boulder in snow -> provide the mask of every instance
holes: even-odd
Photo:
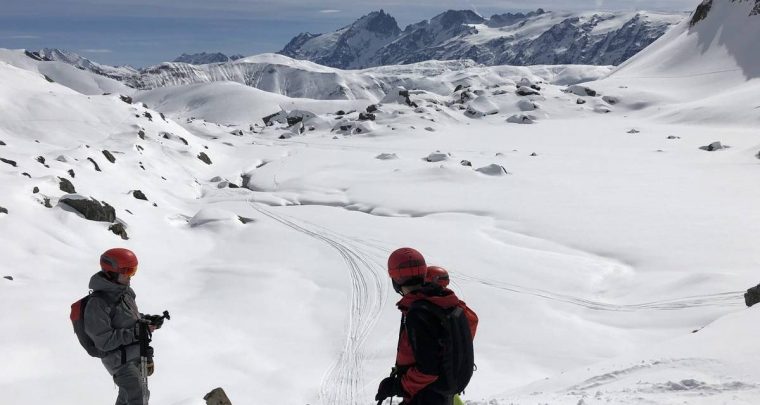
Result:
[[[137,199],[141,200],[148,201],[148,200],[144,193],[140,190],[133,190],[132,192],[132,196]]]
[[[378,155],[374,158],[381,160],[393,160],[398,159],[398,156],[394,153],[382,153]]]
[[[214,208],[203,208],[194,215],[189,221],[189,225],[192,227],[196,227],[212,223],[233,222],[239,221],[238,216],[226,210]]]
[[[124,240],[128,240],[129,238],[125,228],[124,224],[120,222],[117,222],[109,226],[108,230],[119,236]]]
[[[206,405],[232,405],[231,402],[222,388],[215,388],[210,392],[202,398],[206,401]]]
[[[428,162],[438,162],[445,161],[449,160],[450,156],[449,154],[440,152],[436,152],[430,153],[424,160]]]
[[[59,177],[59,189],[64,192],[67,193],[71,194],[76,193],[76,191],[74,185],[67,179]]]
[[[619,98],[614,96],[603,96],[602,99],[604,101],[611,105],[614,105],[619,103]]]
[[[586,104],[586,100],[582,98],[578,98],[575,103],[579,105]]]
[[[211,160],[205,152],[200,152],[197,156],[198,159],[209,165],[213,164]]]
[[[8,210],[5,208],[1,206],[0,207],[0,213],[4,214],[8,214]]]
[[[626,132],[629,134],[636,134],[640,133],[640,131],[634,128]]]
[[[721,142],[717,141],[715,141],[710,144],[705,146],[701,146],[699,149],[711,152],[725,149],[730,148],[730,146],[721,144]]]
[[[14,167],[17,167],[17,163],[14,161],[9,159],[1,158],[0,157],[0,161],[2,161],[2,162],[10,165]]]
[[[597,92],[590,88],[580,85],[571,85],[566,89],[562,91],[574,94],[578,96],[589,96],[593,97],[597,96]]]
[[[502,166],[497,164],[492,164],[485,166],[475,170],[486,175],[493,176],[501,176],[509,174],[506,169]]]
[[[102,152],[103,154],[109,162],[114,163],[116,159],[115,158],[111,152],[107,150],[103,150]]]
[[[498,107],[485,96],[480,96],[468,104],[465,114],[466,115],[472,118],[479,118],[484,116],[497,114],[499,111]]]
[[[472,163],[468,160],[463,160],[459,163],[463,166],[468,167],[472,167]]]
[[[517,104],[518,108],[522,111],[533,111],[539,108],[539,105],[529,100],[525,99],[520,99]]]
[[[539,95],[540,93],[536,89],[526,86],[518,86],[516,92],[516,94],[520,96],[524,96]]]
[[[114,222],[116,217],[114,208],[105,202],[100,202],[94,199],[75,194],[71,194],[60,198],[59,203],[72,208],[88,220],[102,222]]]
[[[522,114],[516,114],[511,116],[506,120],[506,121],[510,123],[523,124],[534,124],[537,119],[538,118],[532,115]]]
[[[363,112],[359,114],[359,120],[362,121],[367,121],[369,120],[374,121],[376,118],[375,114],[371,113],[363,113]]]

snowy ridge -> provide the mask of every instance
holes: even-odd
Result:
[[[228,56],[222,53],[216,52],[217,53],[212,53],[200,52],[202,53],[188,54],[184,53],[180,56],[174,59],[172,62],[186,63],[196,65],[200,65],[214,63],[222,63],[232,61],[243,58],[245,56],[239,54]]]
[[[304,33],[296,37],[279,53],[298,59],[308,59],[324,65],[351,69],[385,65],[405,64],[432,60],[471,59],[481,64],[492,65],[586,64],[591,65],[618,65],[647,46],[684,18],[685,14],[668,14],[648,12],[586,13],[547,12],[540,9],[535,12],[495,15],[487,19],[469,10],[447,11],[431,19],[410,25],[401,32],[393,18],[381,11],[368,14],[350,26],[331,33],[321,34]],[[366,20],[377,20],[384,28],[382,37],[375,37],[366,27]],[[347,38],[364,38],[355,44]]]

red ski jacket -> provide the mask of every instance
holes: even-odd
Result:
[[[432,336],[433,332],[424,326],[428,323],[422,318],[428,315],[418,311],[408,312],[413,303],[419,300],[425,300],[443,309],[447,309],[459,306],[464,310],[469,322],[471,333],[474,339],[478,322],[477,315],[449,289],[433,288],[435,289],[424,288],[407,294],[396,304],[402,314],[401,324],[396,361],[396,367],[400,374],[402,387],[408,396],[404,397],[404,403],[408,403],[420,392],[438,379],[440,359],[437,344],[437,336]],[[415,336],[415,342],[410,341],[410,330]]]

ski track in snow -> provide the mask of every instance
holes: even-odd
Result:
[[[348,269],[351,285],[350,303],[346,341],[343,349],[337,361],[326,373],[321,384],[320,395],[320,402],[324,404],[353,405],[361,403],[360,395],[363,385],[362,371],[365,358],[362,347],[373,328],[385,304],[386,296],[382,265],[375,259],[370,258],[366,250],[358,247],[357,243],[380,250],[380,248],[371,243],[340,236],[324,228],[276,214],[257,203],[250,201],[253,208],[258,212],[294,230],[326,243],[341,255]]]
[[[582,307],[590,310],[605,311],[630,312],[647,310],[670,311],[702,307],[718,307],[743,306],[743,291],[728,292],[691,296],[633,304],[616,304],[591,300],[564,294],[483,278],[458,273],[457,278],[463,281],[477,283],[494,288],[519,294],[535,296],[544,299]]]

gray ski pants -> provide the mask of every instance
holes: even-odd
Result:
[[[129,362],[117,370],[113,377],[114,382],[119,388],[118,396],[115,405],[148,405],[147,403],[143,404],[143,389],[141,381],[140,362]]]

